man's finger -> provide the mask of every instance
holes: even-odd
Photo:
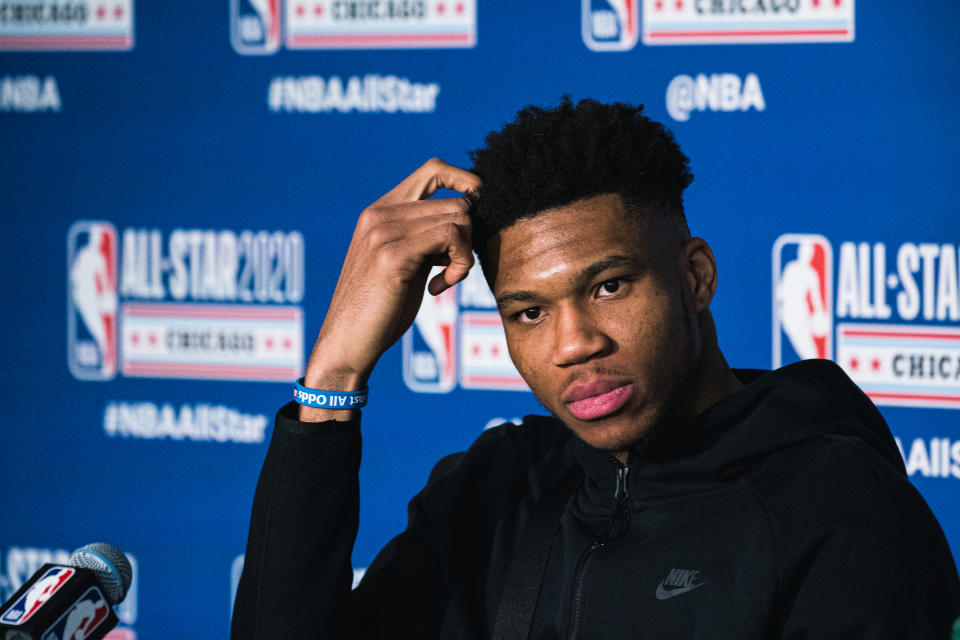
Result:
[[[375,211],[374,217],[382,221],[408,221],[439,214],[454,214],[467,216],[469,206],[465,199],[466,198],[436,198],[420,201],[408,201],[391,204],[377,203],[372,204],[367,208]]]
[[[404,252],[412,256],[447,256],[449,249],[450,225],[457,225],[461,230],[456,236],[456,241],[461,242],[460,238],[469,238],[471,233],[469,217],[465,213],[445,211],[438,213],[412,218],[408,220],[387,220],[367,236],[373,246],[396,245],[404,247]]]
[[[481,180],[476,175],[453,166],[436,158],[432,158],[419,168],[390,191],[376,201],[374,205],[380,205],[414,201],[428,198],[441,188],[451,189],[463,193],[475,190],[480,186]]]
[[[428,292],[434,296],[439,294],[466,278],[468,273],[474,262],[474,256],[469,244],[468,231],[461,227],[457,226],[457,238],[448,245],[447,252],[449,263],[444,270],[434,276],[428,284]]]

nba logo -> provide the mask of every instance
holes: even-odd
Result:
[[[273,54],[279,49],[281,41],[281,0],[231,0],[231,15],[230,19],[231,43],[237,52],[244,55],[258,55]]]
[[[403,377],[408,387],[413,391],[438,393],[449,392],[455,387],[457,367],[456,354],[456,328],[458,313],[456,287],[451,287],[435,297],[425,292],[416,320],[403,338]],[[439,272],[439,268],[435,268],[431,276]]]
[[[587,47],[594,51],[625,51],[633,48],[638,41],[639,23],[639,0],[582,0],[582,37]]]
[[[84,640],[91,637],[96,629],[106,620],[109,614],[109,605],[100,590],[96,587],[91,587],[71,608],[66,611],[42,637],[42,640]]]
[[[75,573],[74,569],[65,567],[54,567],[47,570],[41,578],[31,586],[29,590],[20,597],[3,615],[0,621],[6,624],[21,625],[27,622]]]
[[[805,234],[784,234],[777,239],[773,248],[773,365],[776,369],[783,364],[803,359],[816,358],[828,359],[833,357],[832,264],[832,248],[828,240],[821,235]]]
[[[108,380],[114,377],[117,371],[117,232],[111,223],[99,221],[76,221],[68,231],[67,251],[68,309],[67,354],[70,371],[76,378],[86,380]]]

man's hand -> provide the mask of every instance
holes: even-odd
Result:
[[[429,293],[436,295],[465,278],[473,263],[467,201],[463,198],[427,199],[442,187],[465,193],[480,187],[479,177],[437,159],[431,159],[393,189],[364,210],[358,221],[326,316],[308,363],[304,384],[308,387],[327,390],[355,390],[364,386],[378,359],[410,327],[419,309],[428,275],[434,265],[446,266],[429,283]],[[348,420],[353,412],[300,407],[300,419],[305,421]]]

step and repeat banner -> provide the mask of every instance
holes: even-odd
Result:
[[[910,3],[880,0],[854,7],[854,0],[568,0],[534,3],[493,0],[0,0],[0,208],[3,230],[3,436],[0,448],[0,599],[5,600],[39,567],[90,541],[109,541],[129,554],[136,577],[111,639],[225,638],[244,551],[252,495],[278,406],[287,401],[324,316],[358,212],[432,155],[468,167],[468,153],[527,104],[555,105],[562,95],[639,103],[675,132],[697,176],[685,199],[691,229],[713,244],[721,281],[714,307],[722,347],[733,366],[769,368],[803,358],[833,358],[872,397],[890,424],[911,475],[960,555],[960,205],[955,184],[960,147],[960,6],[953,0]],[[370,383],[372,401],[364,413],[361,528],[353,556],[358,576],[383,544],[405,525],[405,506],[439,456],[467,447],[486,427],[542,410],[510,364],[493,300],[478,272],[426,305],[408,335],[384,356]]]

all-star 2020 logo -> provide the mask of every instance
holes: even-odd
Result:
[[[773,246],[773,367],[804,358],[833,358],[877,405],[960,408],[960,274],[958,270],[958,246],[950,243],[904,242],[894,247],[882,242],[841,242],[834,275],[834,253],[831,243],[819,234],[786,234],[779,237]]]

